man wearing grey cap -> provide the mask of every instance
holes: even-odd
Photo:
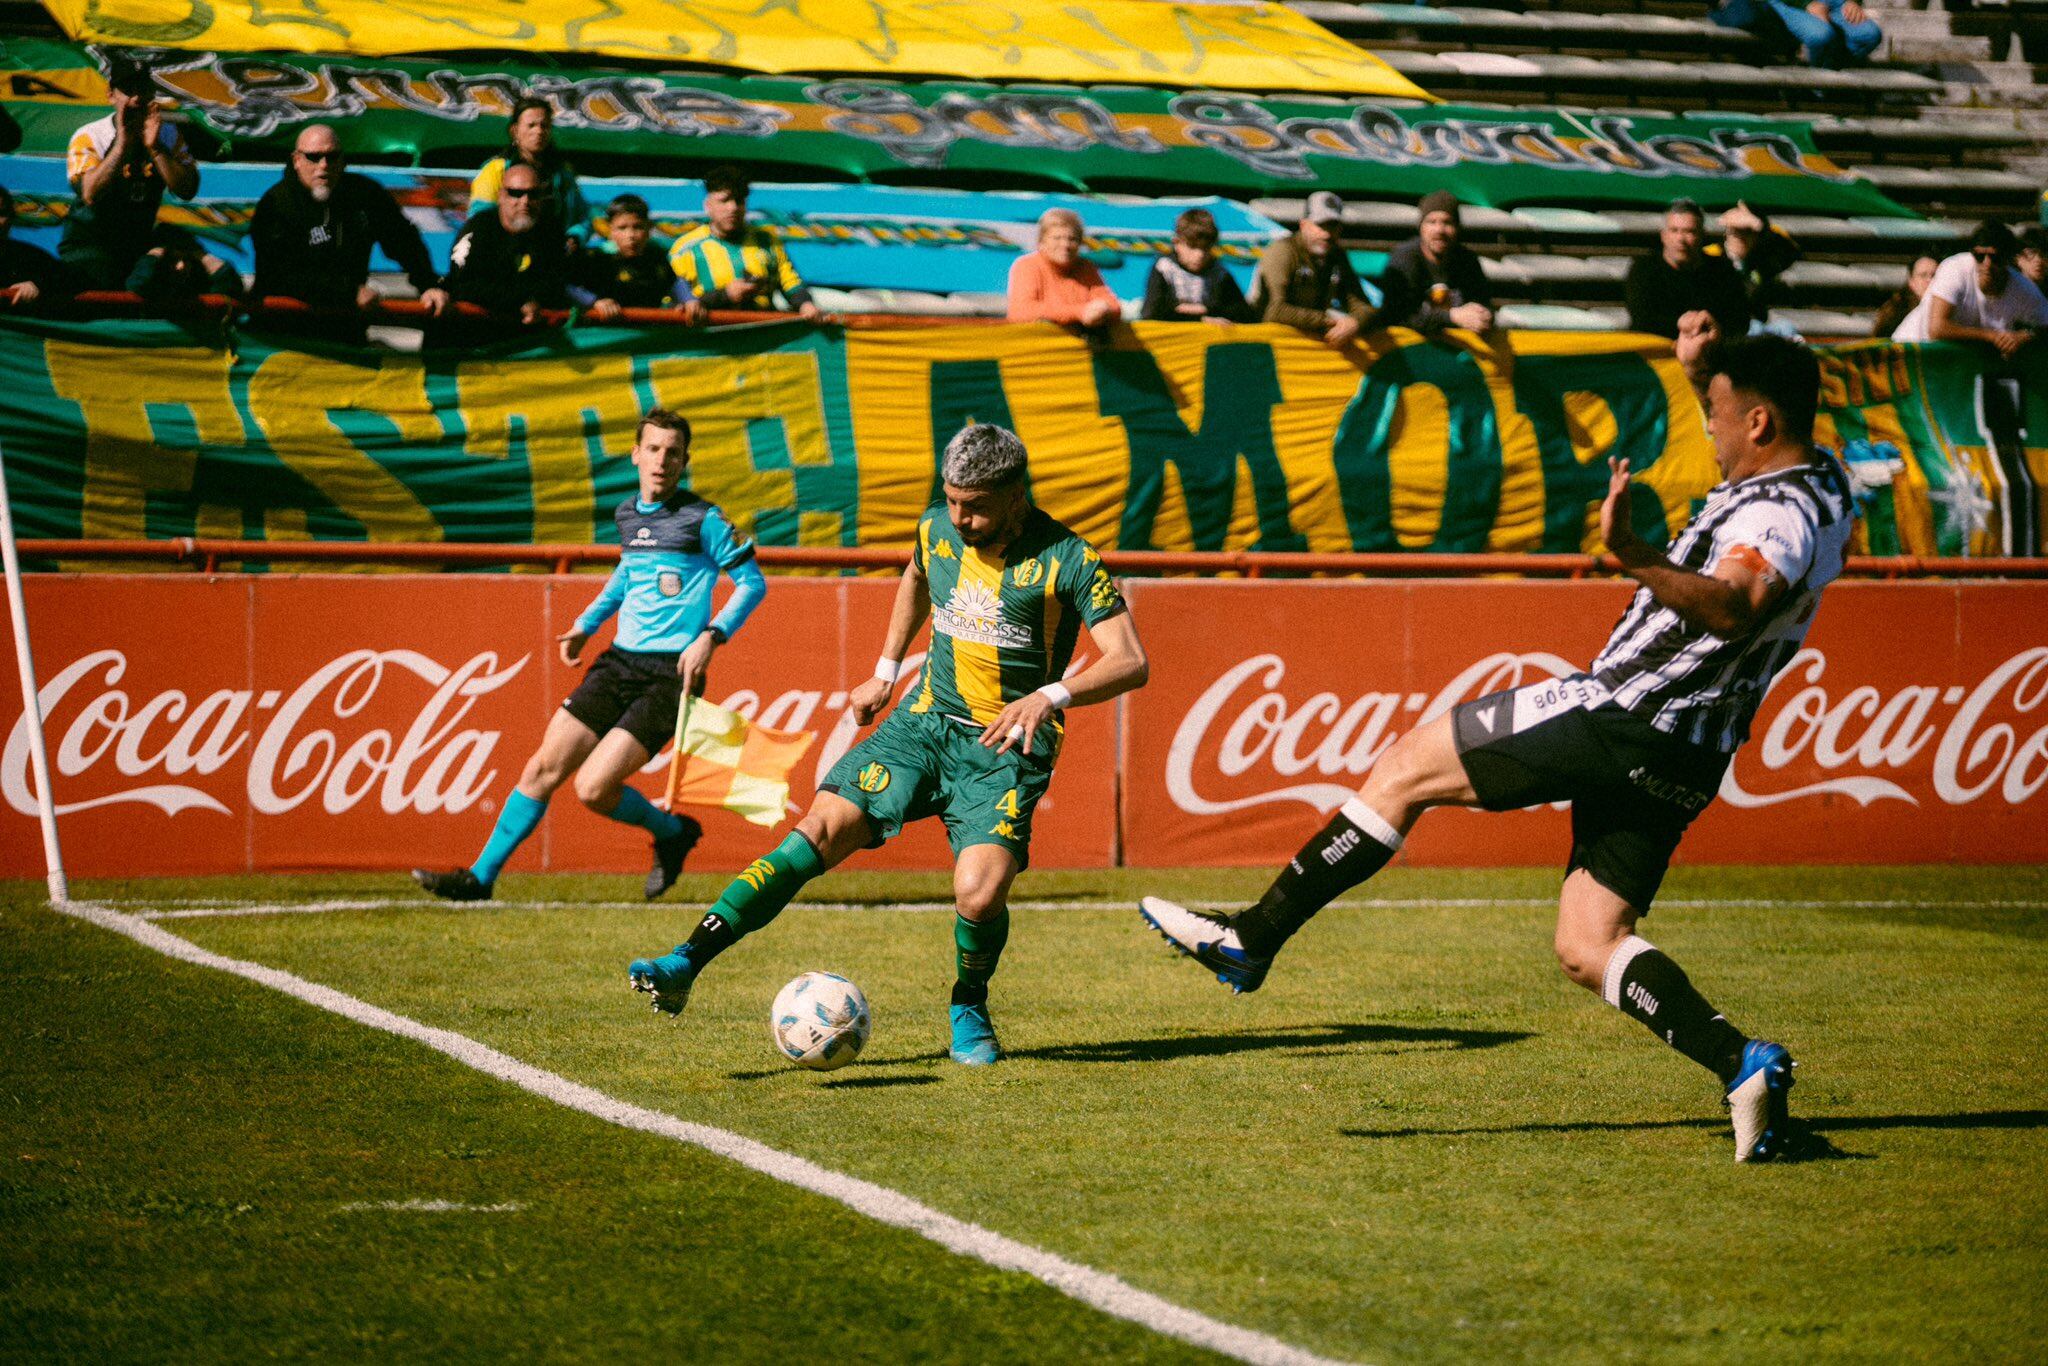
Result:
[[[1333,347],[1345,345],[1374,323],[1376,313],[1338,240],[1343,204],[1335,193],[1320,190],[1309,196],[1296,234],[1271,243],[1258,262],[1251,297],[1252,308],[1264,321],[1292,325],[1314,334]]]
[[[803,885],[861,849],[879,846],[911,822],[935,816],[943,820],[954,855],[956,977],[949,1006],[951,1058],[967,1066],[993,1063],[1001,1056],[988,1009],[988,988],[1008,936],[1007,895],[1028,857],[1033,812],[1049,786],[1067,709],[1106,701],[1147,681],[1147,659],[1118,586],[1088,542],[1032,504],[1024,444],[1007,428],[977,422],[952,437],[942,461],[943,499],[922,513],[875,673],[849,691],[850,711],[865,726],[888,707],[914,640],[929,615],[933,630],[918,680],[882,725],[833,764],[796,830],[731,883],[684,943],[667,954],[629,964],[629,978],[664,1014],[682,1011],[697,975],[713,957],[774,918]],[[1084,624],[1098,657],[1069,677],[1067,671]]]
[[[1460,202],[1449,190],[1437,190],[1421,199],[1418,236],[1394,248],[1379,282],[1383,296],[1379,321],[1382,326],[1410,328],[1432,336],[1452,327],[1482,332],[1494,326],[1491,291],[1478,257],[1461,242]]]

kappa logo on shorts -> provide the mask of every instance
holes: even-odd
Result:
[[[893,778],[887,767],[878,762],[871,762],[860,770],[856,778],[856,784],[861,791],[871,794],[879,794],[888,788]]]
[[[657,575],[657,587],[660,594],[665,597],[675,597],[681,594],[683,586],[680,571],[664,570]]]

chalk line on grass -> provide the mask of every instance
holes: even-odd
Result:
[[[343,1212],[374,1212],[378,1211],[436,1213],[507,1213],[523,1211],[527,1206],[519,1202],[508,1202],[488,1204],[470,1204],[439,1199],[414,1198],[406,1200],[356,1201],[343,1204],[338,1208]]]
[[[244,978],[363,1025],[418,1042],[477,1071],[512,1084],[553,1103],[614,1124],[702,1148],[769,1177],[834,1201],[879,1222],[913,1232],[955,1253],[1001,1269],[1026,1274],[1077,1301],[1160,1334],[1258,1366],[1342,1366],[1269,1335],[1220,1321],[1132,1286],[1117,1277],[943,1213],[890,1188],[832,1170],[735,1133],[631,1104],[517,1059],[459,1033],[434,1027],[276,968],[215,953],[132,914],[91,902],[70,902],[58,910],[124,936],[167,957]]]

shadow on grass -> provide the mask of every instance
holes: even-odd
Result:
[[[938,1077],[926,1075],[889,1075],[877,1076],[859,1075],[851,1077],[840,1078],[821,1083],[823,1089],[872,1089],[888,1087],[938,1084]]]
[[[1313,1056],[1360,1045],[1422,1046],[1433,1051],[1487,1048],[1531,1038],[1528,1032],[1373,1024],[1334,1024],[1212,1034],[1178,1034],[1135,1039],[1050,1045],[1013,1051],[1010,1057],[1085,1063],[1123,1063],[1223,1056],[1284,1049],[1298,1056]]]
[[[2000,1110],[1943,1114],[1868,1115],[1795,1117],[1784,1158],[1795,1161],[1861,1159],[1871,1155],[1847,1152],[1835,1146],[1827,1134],[1900,1129],[1977,1130],[2048,1129],[2048,1110]],[[1345,1128],[1338,1131],[1345,1137],[1368,1139],[1461,1136],[1627,1132],[1681,1129],[1726,1130],[1727,1119],[1690,1118],[1686,1119],[1635,1121],[1586,1121],[1495,1126],[1380,1129]]]

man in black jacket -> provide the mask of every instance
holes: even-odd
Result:
[[[564,239],[556,227],[545,206],[546,191],[538,173],[522,162],[506,169],[495,205],[472,216],[459,233],[450,253],[450,266],[440,285],[456,301],[481,306],[496,316],[497,327],[461,329],[478,338],[501,335],[503,321],[513,319],[528,326],[536,323],[542,310],[565,307],[568,264]]]
[[[1379,324],[1410,328],[1432,336],[1454,326],[1476,332],[1490,330],[1494,322],[1491,291],[1478,256],[1461,242],[1460,202],[1449,190],[1437,190],[1421,199],[1418,236],[1396,246],[1379,281],[1384,296]]]
[[[47,308],[66,302],[75,288],[57,259],[39,248],[12,240],[11,232],[15,217],[15,206],[12,194],[5,186],[0,186],[0,297],[16,309]]]
[[[1680,318],[1697,310],[1711,313],[1721,338],[1735,339],[1749,334],[1750,307],[1743,283],[1725,259],[1703,254],[1704,213],[1698,204],[1686,198],[1673,203],[1667,211],[1658,253],[1641,255],[1631,266],[1625,286],[1631,330],[1676,339],[1680,331]]]
[[[379,246],[402,268],[431,315],[438,316],[448,302],[422,238],[389,191],[366,176],[346,171],[336,132],[326,124],[311,124],[299,133],[285,175],[259,199],[251,229],[256,264],[253,297],[288,297],[322,309],[351,313],[376,301],[379,292],[368,281],[372,248]],[[269,318],[266,323],[341,339],[362,340],[363,324],[353,317]]]

